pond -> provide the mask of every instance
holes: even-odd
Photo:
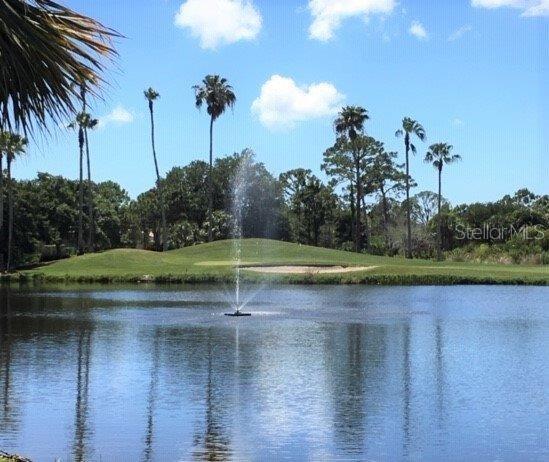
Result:
[[[222,316],[231,309],[226,293],[215,285],[177,287],[70,286],[1,289],[0,298],[0,449],[20,453],[36,461],[69,460],[133,461],[144,460],[387,460],[462,461],[467,460],[548,461],[547,369],[549,313],[549,287],[396,287],[296,286],[247,287],[251,317],[236,319]]]

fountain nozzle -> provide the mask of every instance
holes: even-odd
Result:
[[[237,310],[233,313],[225,313],[225,316],[234,317],[246,317],[251,316],[251,313],[248,313],[242,312],[239,310]]]

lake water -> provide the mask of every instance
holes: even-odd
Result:
[[[265,287],[254,295],[255,288],[248,287],[250,318],[232,319],[222,315],[230,309],[225,292],[215,287],[108,287],[1,289],[0,295],[0,449],[21,453],[37,461],[70,460],[84,461],[267,460],[296,460],[549,461],[547,404],[549,336],[549,287],[395,287],[289,286]]]

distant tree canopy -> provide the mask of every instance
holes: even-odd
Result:
[[[247,195],[242,205],[242,229],[244,237],[263,237],[348,250],[354,249],[353,226],[355,193],[350,194],[347,186],[333,181],[325,182],[307,169],[294,169],[275,177],[260,162],[256,162],[252,151],[246,150],[241,153],[217,159],[213,167],[213,199],[212,230],[215,240],[232,237],[234,214],[232,204],[234,179],[240,165],[245,157],[249,168],[246,178]],[[443,248],[450,258],[481,258],[479,250],[500,260],[527,261],[533,255],[546,255],[549,248],[549,198],[524,189],[495,202],[464,204],[453,207],[443,198],[441,215]],[[78,196],[78,182],[40,172],[35,179],[22,181],[12,180],[16,215],[14,222],[14,258],[19,265],[38,261],[64,257],[75,251],[79,205]],[[160,251],[162,222],[157,186],[143,193],[134,200],[116,183],[109,181],[100,183],[84,183],[85,191],[92,187],[97,250],[128,246]],[[362,219],[369,232],[368,251],[378,254],[404,255],[406,248],[406,203],[399,200],[403,191],[402,173],[399,166],[393,164],[391,154],[379,154],[370,157],[364,178],[365,198]],[[161,181],[165,196],[169,248],[178,248],[208,241],[208,162],[194,161],[185,166],[173,168]],[[434,257],[436,250],[437,193],[423,191],[410,198],[414,256]],[[476,234],[470,230],[481,229],[487,225],[505,230],[499,235]],[[390,173],[385,179],[382,193],[376,168],[384,168]],[[90,225],[86,212],[84,218],[85,232]],[[545,229],[545,239],[539,238]],[[7,208],[3,214],[7,221]],[[6,246],[5,238],[0,244]]]

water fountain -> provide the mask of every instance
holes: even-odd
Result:
[[[238,317],[242,317],[251,316],[251,313],[246,313],[242,311],[243,305],[241,301],[240,286],[240,276],[242,259],[243,215],[243,210],[246,204],[248,192],[249,178],[251,171],[251,155],[245,152],[240,159],[233,181],[232,190],[232,207],[233,223],[232,228],[233,250],[233,260],[235,268],[235,311],[232,313],[226,313],[225,316]]]

